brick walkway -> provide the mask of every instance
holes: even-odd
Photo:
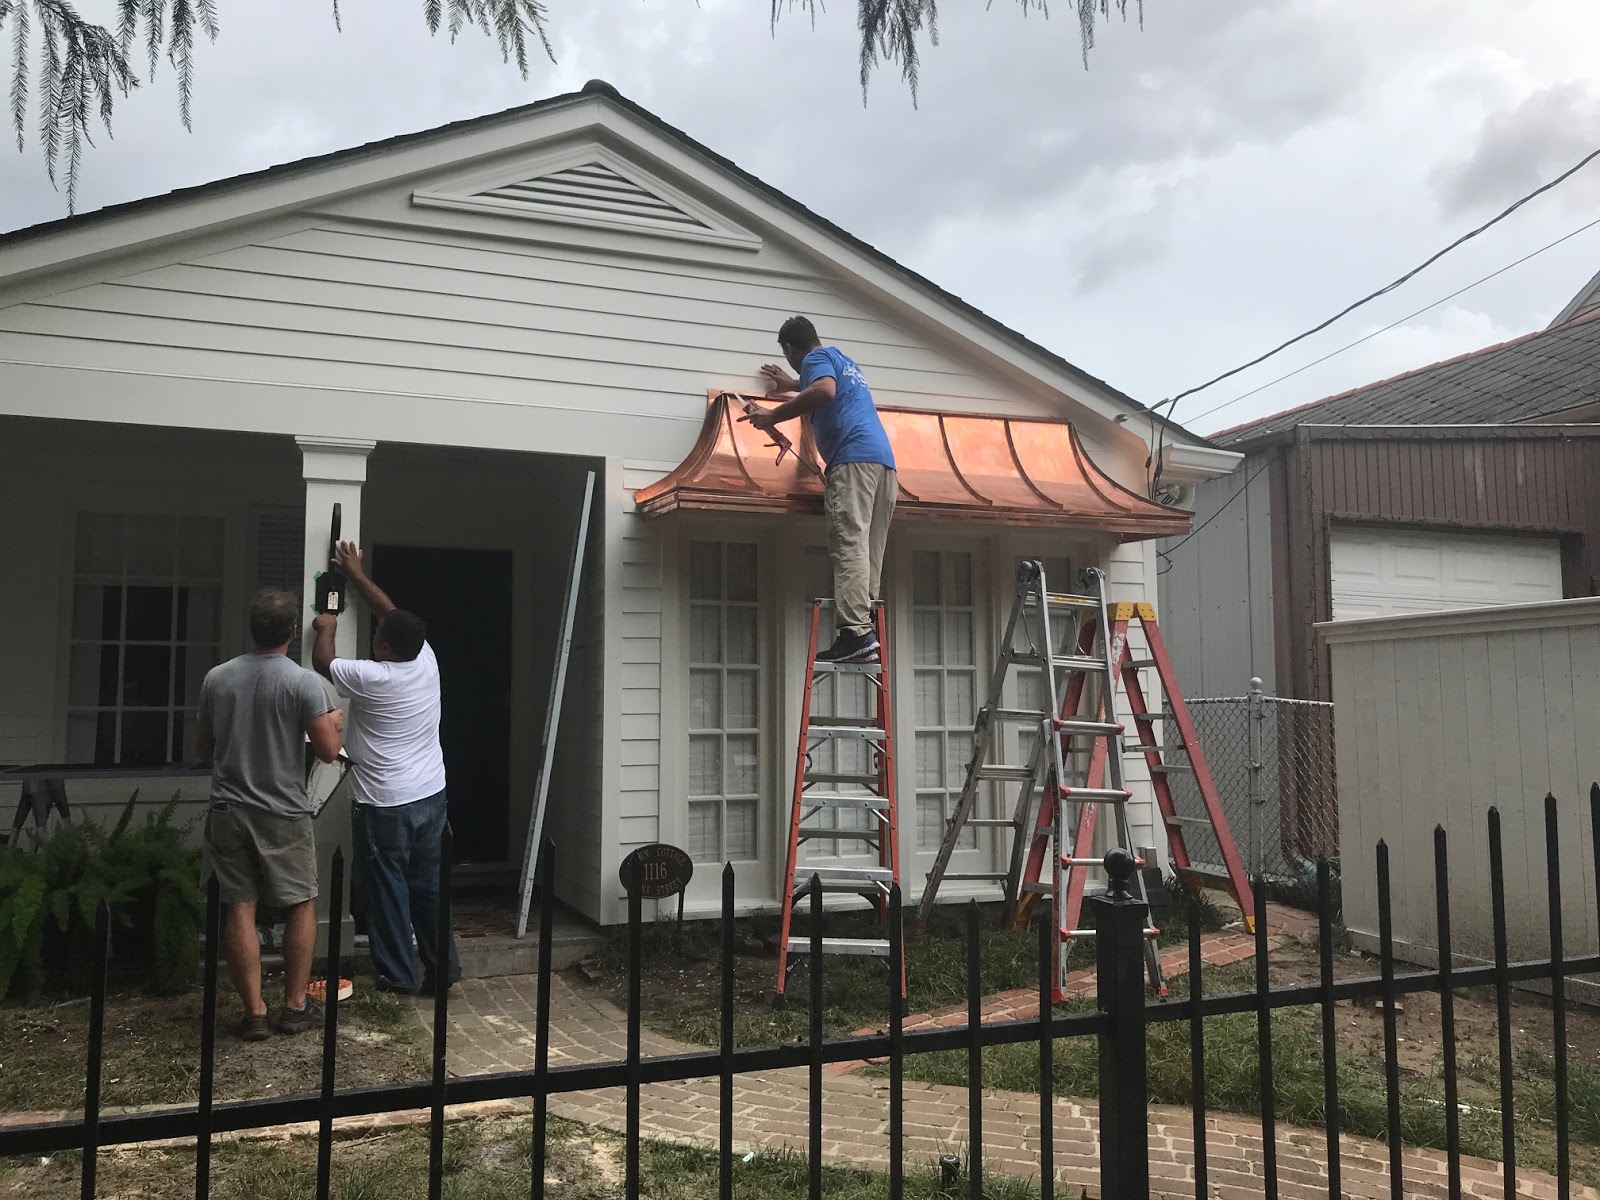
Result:
[[[456,1074],[530,1068],[533,1055],[534,978],[514,977],[465,981],[452,997],[449,1067]],[[735,1145],[739,1154],[807,1146],[808,1080],[804,1069],[738,1076],[735,1093]],[[824,1153],[829,1160],[881,1169],[887,1165],[887,1082],[846,1073],[828,1080],[824,1096]],[[558,976],[553,983],[551,1064],[601,1061],[625,1057],[625,1015],[610,1003]],[[642,1128],[647,1138],[715,1147],[718,1129],[718,1084],[713,1079],[644,1087],[642,1091]],[[905,1143],[908,1156],[916,1162],[963,1151],[967,1127],[964,1089],[908,1081],[905,1085]],[[1038,1158],[1038,1099],[1021,1093],[990,1092],[984,1098],[984,1154],[990,1169],[1026,1178],[1036,1177]],[[1260,1123],[1229,1117],[1211,1117],[1207,1134],[1212,1195],[1220,1200],[1242,1200],[1262,1194]],[[1098,1194],[1096,1114],[1093,1105],[1064,1099],[1055,1105],[1057,1186]],[[1157,1195],[1192,1197],[1192,1114],[1186,1109],[1152,1107],[1151,1169]],[[1321,1200],[1326,1191],[1322,1134],[1288,1127],[1277,1136],[1279,1193],[1288,1200]],[[1341,1142],[1344,1193],[1374,1200],[1388,1194],[1387,1151],[1381,1142],[1349,1137]],[[621,1088],[551,1098],[551,1111],[561,1117],[619,1132],[624,1129],[624,1094]],[[1439,1151],[1406,1150],[1406,1195],[1414,1197],[1446,1197],[1445,1158]],[[1465,1195],[1483,1199],[1502,1196],[1498,1164],[1464,1159]],[[1549,1177],[1523,1172],[1518,1195],[1554,1200],[1555,1184]],[[664,1054],[690,1048],[645,1031],[645,1054]],[[418,1019],[426,1023],[431,1011],[418,1004]],[[1576,1194],[1600,1200],[1600,1193],[1587,1189]]]

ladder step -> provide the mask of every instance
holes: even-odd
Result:
[[[1142,659],[1129,659],[1124,664],[1123,669],[1144,669],[1157,666],[1157,661],[1152,658],[1146,658]]]
[[[1115,803],[1125,802],[1131,798],[1132,793],[1126,789],[1075,787],[1060,789],[1063,798],[1072,803],[1098,802]]]
[[[855,796],[835,793],[821,793],[805,792],[802,798],[802,806],[880,810],[887,809],[890,803],[889,798],[876,795]]]
[[[889,953],[889,945],[887,941],[866,939],[824,938],[820,940],[822,953],[831,954],[887,957]],[[809,954],[811,950],[811,940],[806,937],[790,937],[787,944],[789,954]]]
[[[1046,599],[1049,604],[1067,607],[1077,607],[1098,610],[1099,602],[1098,598],[1064,593],[1046,593]]]
[[[1009,878],[1009,872],[992,872],[984,873],[973,872],[969,873],[947,873],[943,876],[943,880],[979,881],[1003,881]]]
[[[886,735],[884,730],[875,726],[827,725],[813,725],[808,726],[807,736],[818,740],[833,739],[850,739],[874,741],[883,739]]]
[[[857,784],[865,786],[877,786],[880,781],[876,773],[826,773],[809,771],[803,776],[808,783],[843,784]]]
[[[858,840],[876,843],[880,835],[879,831],[875,829],[847,830],[843,829],[802,827],[798,830],[799,840]]]
[[[1006,828],[1017,829],[1017,822],[1013,819],[991,818],[970,818],[963,823],[963,828]]]
[[[812,878],[816,877],[824,891],[858,891],[877,888],[887,889],[893,882],[893,871],[888,868],[858,867],[817,867],[796,871],[795,888],[797,895],[809,888]]]
[[[845,663],[816,661],[812,663],[814,673],[821,674],[825,673],[875,675],[881,674],[881,664],[876,662]]]
[[[1061,733],[1105,736],[1120,733],[1124,727],[1120,724],[1072,718],[1060,720],[1056,727]]]
[[[1034,767],[987,764],[977,768],[977,777],[986,780],[1024,782],[1033,780],[1036,773]]]
[[[1232,887],[1232,879],[1226,871],[1214,868],[1189,866],[1176,866],[1173,871],[1180,880],[1188,879],[1203,885]]]
[[[1211,828],[1211,822],[1208,818],[1173,814],[1173,815],[1164,817],[1164,823],[1170,826],[1191,826]]]
[[[1075,930],[1061,929],[1061,938],[1075,938],[1093,940],[1096,935],[1095,929],[1081,929]],[[1159,930],[1152,927],[1146,927],[1143,931],[1144,938],[1151,939],[1159,937]]]
[[[1159,753],[1165,748],[1159,745],[1149,744],[1129,744],[1124,747],[1125,751],[1131,753]]]
[[[1075,858],[1068,856],[1062,856],[1061,861],[1063,867],[1103,867],[1103,858]]]
[[[1054,667],[1076,671],[1094,671],[1105,672],[1107,668],[1106,662],[1102,659],[1087,656],[1071,655],[1053,656],[1051,661]]]
[[[1025,710],[1017,709],[997,708],[988,711],[990,716],[994,721],[1020,722],[1025,723],[1040,724],[1047,719],[1047,713],[1042,710]]]
[[[1152,771],[1165,772],[1192,772],[1195,768],[1189,764],[1165,763],[1151,764],[1148,768]]]
[[[1025,894],[1051,895],[1053,891],[1053,886],[1050,882],[1023,882],[1021,891]]]
[[[813,713],[811,717],[811,729],[820,726],[830,727],[879,728],[878,720],[874,717],[837,715],[824,715]]]

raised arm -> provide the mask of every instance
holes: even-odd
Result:
[[[360,548],[352,541],[341,541],[337,549],[337,563],[350,582],[361,595],[375,618],[381,619],[396,608],[396,604],[365,574]]]

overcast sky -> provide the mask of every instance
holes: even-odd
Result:
[[[329,0],[219,0],[222,37],[198,50],[194,132],[181,129],[170,68],[119,107],[115,136],[87,154],[78,204],[82,211],[478,115],[607,79],[628,97],[958,295],[1148,404],[1245,361],[1383,284],[1600,144],[1600,5],[1591,0],[1146,0],[1144,18],[1103,27],[1084,70],[1071,3],[1047,21],[1000,0],[944,4],[940,46],[926,50],[917,108],[893,69],[877,74],[865,108],[856,79],[855,4],[834,0],[813,28],[796,12],[769,31],[767,0],[549,0],[558,64],[539,59],[525,82],[482,35],[430,39],[417,0],[342,0],[343,34],[334,32]],[[1544,326],[1600,266],[1600,225],[1390,331],[1213,414],[1209,410],[1380,329],[1600,217],[1599,162],[1388,297],[1264,365],[1181,403],[1176,416],[1204,433]],[[0,148],[0,229],[65,215],[31,135],[23,154]],[[81,0],[86,15],[110,11],[110,0]]]

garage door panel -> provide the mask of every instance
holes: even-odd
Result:
[[[1365,528],[1333,529],[1330,545],[1332,607],[1334,619],[1409,614],[1561,599],[1562,589],[1559,540],[1553,538],[1488,536]]]

